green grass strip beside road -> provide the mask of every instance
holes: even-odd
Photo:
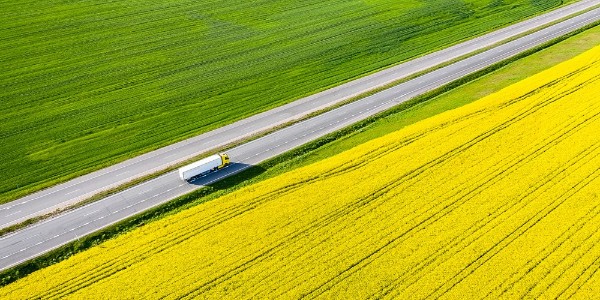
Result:
[[[218,1],[194,0],[144,2],[142,6],[132,1],[60,1],[7,0],[0,4],[0,112],[0,204],[4,202],[210,130],[412,58],[547,11],[573,0],[524,0],[504,1],[482,0],[436,0],[426,1],[364,0],[298,1],[286,0]]]
[[[235,176],[221,181],[209,187],[176,199],[166,204],[119,223],[101,231],[64,246],[19,266],[0,273],[0,286],[8,284],[37,270],[58,262],[116,236],[134,229],[145,224],[202,203],[212,200],[241,188],[321,160],[349,149],[357,145],[400,129],[404,127],[440,113],[465,105],[546,69],[556,64],[576,56],[595,46],[600,39],[600,26],[596,26],[546,48],[502,66],[487,70],[483,76],[468,79],[444,93],[434,96],[425,97],[404,105],[392,111],[318,140],[280,156]]]

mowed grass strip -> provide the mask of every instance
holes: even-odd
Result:
[[[295,170],[140,228],[0,289],[0,298],[61,298],[83,299],[106,298],[215,298],[222,299],[259,298],[466,298],[553,298],[577,296],[586,299],[598,294],[600,233],[597,228],[600,223],[600,137],[596,134],[600,128],[600,105],[596,96],[600,83],[600,47],[596,47],[582,55],[461,108],[443,113],[315,164]]]
[[[50,0],[42,3],[34,1],[1,1],[0,9],[0,203],[150,150],[218,127],[387,66],[556,7],[562,1],[481,1],[437,0],[424,2],[375,0],[365,1],[230,1],[226,3],[211,1],[87,1],[81,2]]]

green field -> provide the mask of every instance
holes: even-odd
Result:
[[[228,1],[182,0],[134,1],[9,0],[0,2],[0,190],[0,204],[24,194],[226,124],[396,63],[553,8],[566,1],[439,0],[421,1],[366,0],[296,1],[281,0],[257,1]]]

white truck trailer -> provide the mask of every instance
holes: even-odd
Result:
[[[228,155],[224,153],[221,153],[205,158],[201,160],[180,168],[179,173],[180,179],[188,181],[197,176],[209,173],[221,169],[229,164],[230,162]]]

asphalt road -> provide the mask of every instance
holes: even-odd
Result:
[[[198,136],[157,150],[69,181],[0,206],[0,229],[71,205],[101,192],[163,169],[219,147],[223,146],[290,121],[299,119],[311,113],[331,106],[366,92],[424,71],[501,42],[560,19],[600,4],[600,0],[585,0],[550,12],[442,50],[341,85],[277,108],[264,112],[232,124]]]
[[[472,73],[591,23],[600,20],[600,8],[594,10],[526,36],[431,72],[373,95],[285,128],[235,148],[228,151],[233,164],[222,170],[198,179],[192,183],[187,183],[180,180],[176,171],[169,173],[88,205],[34,225],[0,239],[0,271],[25,261],[138,213],[226,177],[301,145],[371,116],[433,89],[439,87]]]

